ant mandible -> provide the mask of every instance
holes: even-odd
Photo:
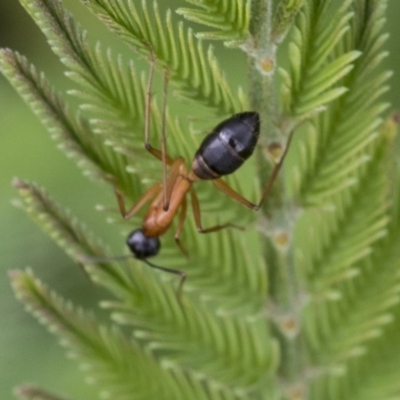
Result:
[[[186,253],[180,241],[180,237],[187,212],[187,202],[186,195],[190,194],[193,213],[195,222],[198,232],[203,233],[215,232],[227,227],[241,228],[229,223],[204,229],[201,222],[200,205],[193,184],[200,180],[211,180],[216,187],[230,197],[249,208],[253,210],[258,210],[269,192],[281,166],[289,144],[289,142],[279,162],[275,166],[258,204],[254,204],[235,191],[220,178],[236,171],[252,154],[257,143],[260,131],[260,121],[259,114],[254,111],[238,113],[223,121],[214,128],[204,139],[194,157],[189,171],[182,156],[174,159],[166,153],[166,103],[169,74],[165,69],[162,114],[161,137],[161,151],[155,148],[149,143],[152,88],[155,62],[153,53],[150,49],[151,60],[145,104],[145,148],[149,153],[162,162],[163,168],[163,180],[148,189],[130,209],[126,210],[124,196],[115,184],[114,187],[120,212],[124,219],[128,219],[135,215],[146,203],[151,201],[149,208],[143,220],[141,228],[136,229],[129,233],[126,242],[134,257],[145,262],[150,267],[181,276],[177,293],[179,299],[186,276],[185,272],[179,270],[158,266],[148,261],[148,258],[157,255],[160,249],[160,242],[159,237],[168,231],[175,216],[179,213],[179,217],[174,239],[181,250]],[[167,177],[167,165],[170,170]]]

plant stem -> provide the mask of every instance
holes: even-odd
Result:
[[[275,45],[271,42],[272,12],[272,0],[255,0],[252,4],[250,31],[252,39],[250,46],[250,69],[252,106],[259,111],[262,117],[268,115],[268,116],[275,115],[275,100],[276,98],[274,84],[275,60],[276,53]],[[272,126],[268,126],[267,131],[271,133],[275,130]],[[268,119],[268,125],[272,125],[270,119]]]
[[[281,171],[267,200],[262,209],[263,217],[261,230],[267,233],[264,257],[268,270],[270,287],[268,295],[269,299],[271,329],[279,341],[282,353],[278,372],[280,388],[280,398],[305,398],[304,379],[306,365],[301,327],[302,293],[300,289],[298,272],[295,263],[293,240],[293,233],[296,217],[291,205],[285,198],[284,175]],[[265,182],[268,174],[280,164],[288,149],[296,122],[286,120],[279,114],[277,104],[277,94],[275,89],[276,45],[272,40],[271,32],[272,26],[272,0],[254,0],[252,4],[250,30],[252,36],[249,52],[250,95],[252,107],[260,112],[264,137],[265,151],[258,154],[259,175],[260,182]],[[269,168],[265,168],[266,161],[265,152],[273,161]],[[275,158],[272,150],[279,150]]]

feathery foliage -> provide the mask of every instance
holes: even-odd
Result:
[[[395,152],[398,116],[386,113],[389,106],[383,99],[391,73],[382,69],[381,62],[386,56],[384,24],[387,0],[311,1],[186,0],[193,6],[177,8],[177,14],[215,30],[195,32],[182,20],[176,23],[171,10],[163,11],[156,1],[82,0],[83,4],[140,57],[154,61],[157,69],[168,70],[177,100],[221,118],[250,106],[260,112],[262,124],[261,143],[263,148],[229,183],[248,198],[256,199],[258,191],[256,176],[261,180],[283,160],[282,169],[256,223],[250,213],[206,184],[198,189],[206,226],[231,220],[246,225],[245,232],[229,229],[208,235],[198,235],[193,221],[187,220],[182,238],[191,255],[189,260],[183,256],[168,233],[156,264],[184,271],[189,275],[183,289],[182,308],[176,298],[178,280],[136,260],[92,262],[89,257],[107,257],[111,252],[86,227],[35,184],[18,179],[13,182],[20,195],[20,206],[87,274],[93,283],[106,288],[113,297],[100,303],[110,313],[108,327],[56,294],[29,272],[12,271],[10,275],[17,296],[39,320],[55,333],[78,360],[90,366],[88,372],[98,390],[114,399],[257,400],[261,399],[390,400],[400,397],[397,373],[400,363],[400,351],[396,345],[400,313],[399,251],[400,219],[400,174]],[[45,35],[54,53],[60,58],[73,85],[70,91],[81,103],[76,112],[24,56],[5,48],[0,51],[0,70],[39,117],[62,149],[91,177],[107,183],[110,191],[115,184],[133,202],[153,183],[161,180],[161,164],[146,152],[143,145],[148,75],[134,64],[131,52],[119,56],[99,43],[92,47],[86,33],[58,0],[20,0]],[[249,97],[228,81],[213,51],[202,39],[222,40],[234,52],[248,57],[250,84]],[[189,161],[201,142],[186,118],[166,111],[168,151]],[[160,143],[162,113],[158,98],[151,98],[151,143]],[[15,391],[20,398],[58,399],[48,391],[31,386]],[[203,124],[194,122],[195,129],[204,129]],[[135,216],[132,223],[140,226],[140,219]],[[113,219],[122,219],[110,210]]]
[[[178,8],[177,13],[194,22],[218,29],[217,31],[201,32],[196,34],[196,38],[203,39],[224,40],[226,45],[235,45],[245,40],[247,35],[250,15],[250,1],[246,0],[235,0],[231,1],[225,0],[210,0],[206,1],[192,0],[185,0],[198,7],[196,8]]]
[[[170,71],[172,80],[182,96],[192,99],[220,113],[232,113],[239,105],[228,84],[221,72],[211,46],[209,46],[206,52],[201,41],[195,41],[193,31],[187,28],[181,23],[176,25],[172,22],[171,11],[167,12],[163,19],[159,10],[157,2],[153,2],[152,11],[144,0],[139,7],[132,1],[112,0],[83,0],[84,4],[100,18],[112,32],[116,34],[129,44],[133,46],[141,53],[148,57],[150,45],[156,59],[157,63]]]

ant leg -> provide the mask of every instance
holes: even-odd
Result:
[[[146,203],[157,196],[163,189],[163,184],[158,183],[148,189],[131,208],[127,211],[126,209],[124,197],[122,193],[114,183],[114,191],[116,196],[119,209],[121,214],[124,219],[128,219],[135,215]],[[179,174],[180,167],[184,162],[183,158],[178,158],[174,163],[171,168],[171,173],[169,179],[167,183],[168,205],[174,185]]]
[[[212,180],[212,183],[221,191],[230,197],[242,204],[251,209],[256,210],[258,206],[255,204],[249,201],[240,194],[234,190],[225,182],[221,179],[214,179],[216,180]]]
[[[188,253],[187,251],[182,244],[180,240],[180,237],[187,212],[187,202],[185,197],[182,202],[179,218],[178,225],[175,234],[175,239],[176,243],[182,252],[183,253],[188,257]]]
[[[152,49],[149,45],[150,59],[150,67],[148,81],[146,96],[145,105],[145,147],[148,152],[161,161],[165,160],[166,164],[170,165],[173,163],[173,159],[164,152],[165,155],[163,157],[163,152],[155,148],[149,143],[151,110],[152,96],[151,92],[154,74],[155,64],[154,54]],[[167,72],[164,81],[164,97],[166,97],[168,82],[168,77]],[[163,117],[162,124],[165,125],[165,104],[166,100],[164,100],[163,105]],[[165,145],[163,145],[164,149],[165,151]],[[165,137],[165,131],[164,134]]]
[[[294,130],[292,130],[289,135],[287,142],[286,147],[278,163],[276,163],[270,176],[265,187],[260,200],[258,204],[254,204],[245,198],[240,194],[234,190],[225,182],[221,179],[212,180],[213,184],[220,190],[227,195],[235,200],[249,208],[254,210],[258,210],[270,192],[278,174],[283,164],[285,158],[289,149],[291,141],[293,136]]]
[[[174,186],[178,177],[180,173],[181,167],[184,163],[185,162],[183,158],[181,157],[177,157],[179,158],[175,159],[172,165],[170,170],[170,174],[166,183],[167,184],[163,184],[163,195],[165,195],[165,198],[166,202],[165,202],[163,207],[164,211],[168,211],[169,205],[173,191]]]
[[[167,153],[166,148],[166,112],[168,92],[169,72],[166,68],[164,74],[164,87],[162,107],[161,136],[161,151],[151,146],[149,142],[151,109],[152,95],[151,91],[154,74],[155,63],[154,54],[150,45],[149,47],[150,55],[150,67],[148,83],[145,106],[145,147],[153,156],[162,161],[163,169],[162,167],[163,193],[163,206],[164,210],[168,210],[169,196],[170,196],[167,191],[167,165],[172,165],[174,161]]]
[[[145,203],[149,201],[160,193],[162,189],[162,185],[158,183],[153,186],[144,193],[139,199],[136,204],[135,204],[126,212],[125,201],[122,192],[114,185],[115,196],[116,195],[119,208],[120,212],[124,219],[129,219],[134,215],[142,208]]]
[[[191,196],[193,212],[197,229],[199,233],[208,233],[218,231],[222,229],[230,227],[235,228],[240,230],[244,230],[244,228],[240,226],[230,223],[226,223],[221,225],[217,225],[209,228],[204,229],[202,226],[201,221],[201,215],[199,202],[196,194],[193,188],[190,191]]]
[[[270,177],[268,180],[263,192],[262,196],[257,206],[256,210],[258,210],[261,206],[264,201],[269,194],[275,181],[278,174],[282,166],[289,149],[293,136],[295,129],[292,129],[289,134],[287,141],[286,146],[282,155],[278,163],[276,164],[275,165]]]

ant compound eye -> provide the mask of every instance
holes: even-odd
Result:
[[[146,237],[144,234],[142,229],[138,229],[131,232],[128,236],[126,242],[130,249],[133,254],[139,259],[144,259],[158,254],[159,250],[161,246],[160,241],[158,237]]]

